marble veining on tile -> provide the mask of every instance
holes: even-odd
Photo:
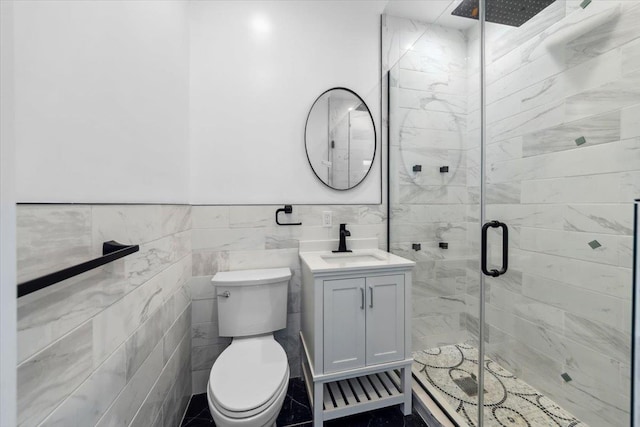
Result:
[[[125,361],[125,347],[121,346],[99,367],[93,373],[83,384],[44,420],[41,426],[48,426],[67,427],[74,420],[80,420],[87,425],[95,425],[126,384]]]
[[[18,388],[17,392],[18,400],[18,426],[24,426],[36,425],[41,421],[67,397],[90,375],[93,368],[92,353],[92,325],[89,321],[71,332],[60,340],[20,364],[17,369]]]
[[[191,392],[190,330],[185,326],[190,317],[190,291],[186,284],[191,275],[191,209],[187,205],[54,205],[27,205],[18,207],[19,239],[32,247],[32,253],[25,253],[31,260],[46,255],[50,266],[64,267],[69,260],[65,248],[72,244],[82,249],[85,241],[89,253],[100,253],[102,239],[141,244],[140,252],[20,299],[18,388],[20,425],[74,425],[79,422],[89,425],[136,424],[149,425],[150,417],[136,414],[152,413],[156,423],[172,425]],[[42,242],[50,242],[39,246],[28,242],[29,235],[41,235]],[[165,372],[164,386],[157,385],[153,372]],[[160,407],[171,395],[174,404],[165,411]],[[176,347],[184,354],[176,360]]]
[[[29,280],[90,259],[95,255],[92,250],[92,241],[91,228],[92,224],[91,207],[87,206],[47,205],[23,205],[18,208],[17,223],[17,279],[19,283]]]
[[[509,224],[509,273],[496,279],[486,279],[487,354],[590,425],[624,425],[628,416],[628,387],[623,387],[621,369],[628,365],[632,212],[630,202],[640,190],[637,112],[640,100],[637,94],[640,50],[633,18],[640,10],[638,1],[621,2],[622,16],[614,16],[582,37],[552,46],[548,43],[584,14],[578,2],[560,0],[518,29],[488,24],[486,116],[487,131],[485,195],[487,218],[498,219]],[[432,44],[434,53],[419,51],[440,35],[428,26],[389,17],[383,23],[383,46],[399,58],[403,52],[397,41],[411,38],[413,47],[390,72],[389,119],[391,194],[391,251],[415,260],[413,306],[413,346],[417,350],[464,342],[478,342],[478,273],[480,180],[480,101],[478,91],[478,30],[466,31],[467,90],[451,98],[437,92],[437,86],[453,82],[440,76],[445,69],[457,73],[456,65],[438,54],[438,47],[453,43],[451,37]],[[450,162],[439,149],[464,151],[464,181],[445,181],[430,173],[431,163]],[[444,114],[451,111],[466,117],[464,133],[457,136]],[[461,224],[467,233],[438,232],[437,223]],[[615,4],[598,4],[587,12],[604,16]],[[438,252],[436,236],[449,242],[450,251]],[[427,165],[427,172],[417,175],[410,170],[413,164]],[[492,250],[489,261],[499,266],[500,254]],[[559,375],[566,371],[574,380],[566,384]],[[467,100],[466,111],[457,101],[459,95]],[[421,243],[421,251],[413,251],[412,243]],[[444,212],[453,219],[437,220]]]
[[[596,117],[591,117],[571,123],[565,124],[549,129],[534,132],[524,137],[523,148],[524,156],[531,156],[564,150],[575,149],[574,139],[580,136],[585,137],[589,145],[601,144],[620,140],[620,112],[604,114]]]
[[[115,262],[96,270],[90,271],[58,284],[46,291],[32,294],[19,300],[18,307],[18,361],[21,362],[54,341],[60,338],[124,296],[126,287],[122,262]]]
[[[470,200],[467,184],[469,177],[465,141],[468,127],[476,126],[474,118],[468,119],[467,85],[459,82],[467,80],[466,72],[468,67],[466,35],[461,31],[425,24],[417,25],[401,18],[386,17],[384,32],[394,39],[412,41],[412,45],[391,73],[396,82],[390,89],[391,103],[398,107],[390,110],[390,153],[393,190],[392,194],[391,243],[393,252],[417,262],[414,274],[413,317],[413,345],[420,345],[458,335],[466,326],[461,325],[460,316],[465,310],[465,271],[460,269],[458,262],[465,264],[466,252],[466,205]],[[449,242],[451,251],[443,251],[437,244],[444,240]],[[420,243],[422,249],[417,252],[411,249],[413,243]],[[421,165],[422,171],[418,173],[413,172],[413,165]],[[449,173],[440,172],[441,166],[448,166]]]

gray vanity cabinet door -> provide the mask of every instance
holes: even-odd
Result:
[[[404,275],[391,275],[387,276],[366,277],[367,297],[366,334],[366,364],[371,365],[404,359],[404,326],[405,320]]]
[[[366,311],[365,290],[365,278],[356,278],[354,279],[324,280],[324,317],[323,321],[324,331],[324,373],[333,372],[365,366],[365,315]]]

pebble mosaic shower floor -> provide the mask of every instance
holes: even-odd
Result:
[[[508,426],[518,427],[522,426],[529,427],[552,426],[562,427],[587,426],[541,393],[503,368],[492,360],[485,358],[485,379],[484,390],[485,420],[484,425],[488,427]],[[478,365],[478,352],[476,348],[465,344],[456,344],[415,352],[414,357],[413,374],[427,389],[442,396],[470,426],[477,426],[477,395],[476,376]]]

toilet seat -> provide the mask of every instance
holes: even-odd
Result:
[[[270,407],[288,384],[289,370],[286,354],[281,346],[274,340],[272,335],[258,337],[246,338],[236,338],[228,348],[224,350],[215,362],[211,371],[208,386],[208,391],[212,402],[221,413],[231,418],[247,418],[260,413]]]
[[[276,393],[264,404],[250,410],[246,411],[231,411],[221,406],[219,402],[214,399],[212,399],[215,407],[220,413],[232,419],[236,419],[238,420],[252,417],[260,414],[269,409],[280,396],[282,392],[286,389],[288,385],[289,369],[287,369],[286,377],[284,379],[282,385],[278,389]]]

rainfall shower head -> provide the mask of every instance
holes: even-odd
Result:
[[[485,16],[487,22],[497,23],[516,27],[520,26],[532,18],[556,0],[486,0],[486,11]],[[463,0],[459,6],[452,12],[452,15],[475,19],[479,19],[479,0]]]

